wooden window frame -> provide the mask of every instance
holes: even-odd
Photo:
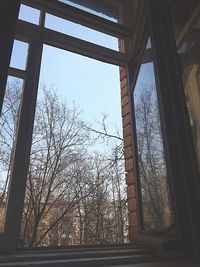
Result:
[[[4,228],[2,233],[0,233],[0,253],[13,253],[16,249],[19,241],[26,186],[28,168],[29,164],[34,120],[37,96],[43,45],[46,44],[102,61],[120,66],[126,66],[128,63],[128,56],[124,53],[118,52],[89,42],[47,29],[44,26],[46,12],[77,22],[116,37],[120,37],[129,38],[131,30],[125,27],[78,9],[74,8],[53,0],[49,1],[41,0],[34,1],[30,0],[18,1],[15,11],[15,19],[13,22],[10,40],[10,47],[9,52],[5,58],[7,68],[1,69],[5,77],[1,79],[4,83],[2,92],[1,104],[3,104],[7,75],[23,79],[23,88],[17,132],[16,141],[14,147],[14,158],[9,185],[9,189],[6,208]],[[15,68],[8,68],[11,55],[12,45],[14,39],[23,40],[29,43],[28,59],[26,71]],[[37,8],[41,11],[40,22],[38,26],[21,20],[17,20],[17,16],[19,11],[19,7],[21,3]],[[9,8],[14,8],[11,3]]]

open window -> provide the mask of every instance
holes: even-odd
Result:
[[[7,3],[13,7],[16,15],[21,4],[18,19],[11,16],[13,24],[7,23],[7,27],[11,27],[9,34],[3,31],[7,41],[0,51],[3,67],[1,74],[1,102],[3,106],[0,124],[1,128],[1,149],[0,174],[2,195],[0,249],[5,252],[14,252],[17,248],[25,246],[94,245],[109,243],[119,244],[140,239],[146,231],[156,234],[173,232],[172,238],[176,238],[174,232],[189,250],[198,251],[199,243],[199,218],[196,211],[200,209],[198,171],[196,161],[199,156],[199,96],[199,64],[197,56],[199,52],[199,26],[198,17],[199,7],[194,0],[192,6],[196,20],[194,24],[192,12],[187,16],[178,11],[179,16],[172,16],[175,30],[175,35],[171,30],[171,21],[167,12],[167,1],[129,1],[107,0],[103,1],[77,0],[66,1],[22,0]],[[105,113],[92,125],[91,118],[95,121],[96,111],[104,112],[105,104],[108,111],[115,114],[109,119]],[[180,19],[189,18],[189,26],[184,27]],[[121,112],[113,107],[121,99]],[[115,77],[121,85],[113,90]],[[183,92],[181,74],[185,85],[185,96]],[[115,117],[121,126],[115,129]],[[193,133],[193,143],[189,123],[189,118]],[[185,103],[186,96],[190,118]],[[174,35],[177,42],[177,50],[174,41]],[[15,42],[11,53],[12,40]],[[10,67],[8,62],[11,54]],[[171,2],[170,7],[175,8]]]
[[[133,94],[133,98],[135,113],[135,118],[137,145],[137,157],[139,170],[138,174],[139,178],[139,192],[141,204],[141,209],[142,223],[141,228],[144,233],[162,233],[169,231],[173,224],[173,215],[170,203],[169,180],[166,167],[165,156],[161,126],[156,84],[155,78],[154,65],[153,61],[148,63],[143,63],[140,68]],[[148,42],[146,50],[151,48],[150,40]]]
[[[72,245],[122,244],[128,242],[128,218],[125,179],[123,140],[120,104],[120,87],[119,66],[126,64],[127,56],[121,48],[119,52],[119,40],[128,39],[131,35],[131,31],[128,27],[119,24],[114,19],[108,20],[106,16],[97,16],[96,11],[91,14],[90,10],[59,1],[55,3],[23,1],[19,13],[9,72],[14,78],[24,80],[19,90],[8,79],[8,87],[10,98],[15,102],[18,90],[20,100],[13,115],[17,125],[13,134],[14,141],[14,148],[11,156],[12,170],[9,174],[10,182],[3,178],[6,196],[9,182],[9,192],[7,202],[2,209],[5,214],[5,225],[3,234],[12,239],[12,246],[22,247]],[[18,211],[23,207],[23,217]],[[17,224],[13,228],[13,222],[18,218]],[[13,201],[17,196],[17,200],[13,206]],[[3,102],[6,103],[7,92]],[[20,241],[18,233],[21,228]],[[11,121],[9,117],[8,129]],[[119,10],[120,6],[113,7]]]

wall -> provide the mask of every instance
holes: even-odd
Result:
[[[131,110],[131,103],[129,93],[128,75],[126,67],[120,67],[120,73],[121,95],[122,121],[123,125],[124,150],[125,160],[126,181],[127,187],[128,208],[129,214],[128,213],[129,227],[129,237],[130,241],[133,241],[135,237],[139,230],[139,213],[137,197],[136,173],[136,165],[134,151],[134,140],[133,136],[134,136],[133,130]]]
[[[190,117],[190,121],[193,135],[194,142],[197,158],[199,169],[200,171],[200,66],[197,64],[193,64],[195,65],[186,66],[184,69],[183,75],[183,79],[185,90],[186,99]]]

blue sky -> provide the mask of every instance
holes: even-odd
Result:
[[[141,65],[137,81],[134,93],[135,101],[137,101],[137,97],[139,96],[142,89],[145,88],[156,88],[155,78],[154,67],[152,62],[144,64]]]
[[[53,85],[59,95],[66,99],[67,102],[74,102],[78,105],[82,112],[82,116],[87,120],[91,122],[99,119],[102,113],[105,113],[109,115],[109,119],[112,124],[120,127],[119,121],[121,117],[120,104],[119,70],[118,67],[97,61],[92,59],[45,45],[44,44],[40,78],[40,84],[45,84],[49,87]]]
[[[97,44],[114,50],[119,50],[118,47],[118,39],[109,35],[103,33],[89,28],[81,25],[55,16],[50,14],[46,14],[45,27],[71,36]]]
[[[75,102],[79,107],[82,113],[83,118],[90,123],[94,124],[101,119],[102,114],[107,114],[110,126],[110,130],[113,134],[117,130],[122,131],[120,97],[119,67],[101,62],[63,50],[52,47],[44,44],[40,77],[40,88],[43,83],[48,87],[53,87],[60,96],[68,102]],[[110,48],[116,50],[118,49],[118,42],[116,38],[98,32],[83,26],[57,18],[51,15],[47,15],[45,26],[58,31],[82,38],[87,40]],[[28,50],[28,44],[17,41],[15,41],[11,62],[11,66],[24,69],[26,65],[26,54]],[[146,64],[141,67],[140,73],[136,87],[139,88],[145,85],[152,85],[153,81],[153,69],[152,64]],[[39,21],[39,11],[22,6],[20,12],[19,18],[37,24]]]
[[[108,114],[108,121],[110,125],[110,129],[113,133],[117,130],[121,131],[121,119],[120,96],[119,67],[88,58],[83,56],[53,47],[44,44],[40,77],[40,87],[44,84],[48,87],[53,87],[59,95],[68,102],[74,102],[82,112],[81,117],[93,125],[96,121],[100,121],[102,114]],[[118,39],[74,23],[59,19],[51,15],[47,15],[45,26],[52,29],[78,37],[85,39],[87,38],[90,41],[110,48],[116,50],[118,49]],[[15,40],[11,62],[11,66],[16,68],[25,69],[26,65],[26,57],[28,49],[28,44]],[[37,24],[39,21],[39,15],[36,10],[22,6],[20,13],[19,18]]]

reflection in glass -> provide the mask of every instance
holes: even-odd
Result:
[[[151,39],[149,36],[147,43],[146,49],[148,49],[152,48]]]
[[[171,218],[168,195],[167,175],[164,154],[163,143],[160,126],[160,119],[156,91],[153,63],[142,64],[141,66],[137,82],[134,93],[135,112],[138,149],[138,155],[141,187],[142,199],[142,203],[144,222],[144,230],[149,231],[162,231],[171,225]]]
[[[19,112],[20,102],[22,90],[23,82],[21,79],[16,78],[9,76],[7,82],[6,90],[3,105],[2,111],[0,119],[0,228],[3,232],[4,218],[8,189],[9,182],[12,166],[13,156],[13,152],[15,141],[17,129],[17,124]]]
[[[27,59],[28,51],[28,47],[29,47],[28,43],[23,42],[18,40],[14,40],[14,42],[12,52],[10,66],[11,67],[23,70],[27,69],[26,68]]]

